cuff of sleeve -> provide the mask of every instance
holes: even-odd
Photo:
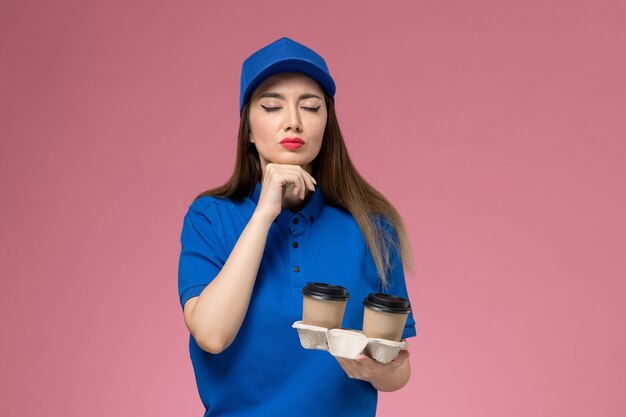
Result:
[[[203,290],[207,285],[197,285],[199,286],[195,286],[191,287],[184,291],[180,298],[181,307],[184,312],[184,305],[189,299],[200,295]]]

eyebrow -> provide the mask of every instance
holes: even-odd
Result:
[[[260,98],[269,97],[283,99],[284,101],[285,97],[283,95],[275,92],[265,92],[258,97]],[[322,99],[321,97],[315,94],[309,93],[305,93],[299,96],[299,100],[302,100],[310,98],[315,98]]]

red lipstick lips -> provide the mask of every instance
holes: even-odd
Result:
[[[288,149],[297,149],[304,145],[304,141],[300,138],[298,137],[295,137],[291,138],[284,138],[280,143],[282,146]]]
[[[285,138],[280,142],[281,144],[286,143],[297,143],[304,144],[304,142],[301,138],[297,137],[292,137],[294,138]]]

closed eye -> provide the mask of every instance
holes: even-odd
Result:
[[[273,112],[277,111],[283,107],[266,107],[262,105],[261,106],[268,112]],[[317,107],[304,107],[302,108],[312,112],[318,112],[321,107],[321,105]]]

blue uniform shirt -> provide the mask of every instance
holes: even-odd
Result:
[[[341,327],[362,330],[363,300],[370,292],[382,292],[375,264],[356,221],[346,210],[326,203],[320,189],[316,189],[298,213],[284,208],[271,226],[246,316],[233,343],[220,354],[211,354],[199,348],[191,334],[189,341],[190,354],[200,397],[206,409],[204,416],[254,416],[258,417],[287,415],[300,416],[375,416],[378,391],[368,382],[349,378],[332,355],[325,351],[305,350],[300,344],[297,332],[291,325],[302,318],[302,288],[310,281],[324,282],[346,287],[350,295]],[[261,183],[257,184],[251,196],[241,201],[205,196],[194,201],[184,217],[178,275],[178,286],[181,308],[188,299],[198,295],[220,271],[255,210],[261,191]],[[402,266],[398,254],[393,251],[393,268],[389,276],[390,286],[383,292],[408,298]],[[416,336],[413,315],[409,314],[402,338]]]

